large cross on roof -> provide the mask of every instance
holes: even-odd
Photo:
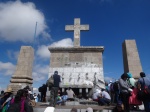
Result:
[[[66,31],[74,31],[74,47],[79,47],[80,45],[80,31],[83,30],[89,30],[89,25],[80,25],[80,18],[75,18],[74,21],[74,25],[66,25],[65,28]]]

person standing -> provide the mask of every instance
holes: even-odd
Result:
[[[41,102],[46,102],[46,96],[47,88],[46,84],[43,84],[42,88],[41,97]]]
[[[58,75],[58,71],[55,71],[53,76],[54,84],[52,88],[51,87],[50,96],[50,106],[54,106],[54,108],[57,102],[57,99],[59,87],[59,83],[61,82],[60,76]]]
[[[38,96],[38,102],[40,102],[40,98],[41,98],[40,94],[38,92],[37,98]]]
[[[144,72],[141,72],[140,75],[142,77],[138,79],[138,82],[141,86],[141,90],[144,90],[144,86],[147,86],[150,90],[150,79],[147,77],[146,76]],[[150,112],[150,98],[148,97],[146,97],[146,94],[145,96],[146,98],[144,98],[143,103],[144,103],[144,107],[146,112]]]
[[[129,112],[130,111],[129,104],[129,98],[132,91],[133,91],[130,87],[127,81],[128,75],[129,74],[125,73],[123,74],[122,74],[121,78],[119,80],[120,91],[121,99],[124,105],[124,108],[125,112]]]

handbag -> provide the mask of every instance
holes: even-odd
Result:
[[[34,107],[36,106],[36,104],[35,100],[31,100],[27,103],[31,106]]]

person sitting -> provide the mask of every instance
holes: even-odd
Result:
[[[74,101],[74,98],[75,94],[71,88],[70,86],[68,90],[66,90],[68,97],[68,99],[66,100],[73,101]]]
[[[105,91],[105,89],[100,90],[102,91],[100,95],[100,97],[99,102],[98,100],[99,105],[107,105],[105,104],[110,105],[111,99],[110,95]]]
[[[62,105],[65,105],[66,100],[67,102],[68,97],[67,92],[63,92],[63,94],[61,98],[62,98]]]
[[[98,102],[100,95],[101,91],[98,89],[96,89],[93,94],[92,97],[93,101],[97,101]]]
[[[58,105],[62,103],[62,99],[60,95],[61,94],[58,94],[57,99],[57,103]]]

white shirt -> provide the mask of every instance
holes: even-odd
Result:
[[[66,91],[68,96],[68,98],[74,98],[73,94],[74,96],[74,91],[73,93],[72,89]]]
[[[93,97],[91,98],[95,99],[99,99],[98,98],[100,95],[100,93],[95,92],[94,94],[93,92]]]
[[[92,98],[95,99],[99,99],[97,98],[101,96],[100,95],[101,91],[98,89],[97,88],[93,94]]]
[[[106,98],[111,100],[111,98],[109,94],[105,91],[104,92],[103,90],[101,94],[103,98]]]

